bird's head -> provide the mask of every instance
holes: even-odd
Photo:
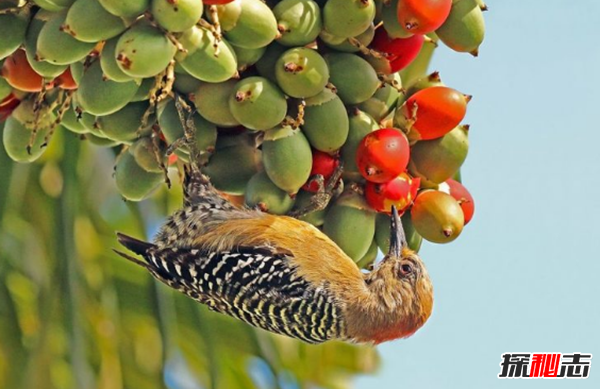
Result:
[[[431,314],[433,303],[433,287],[425,266],[417,253],[409,248],[399,215],[395,207],[393,207],[391,216],[390,247],[384,258],[371,273],[367,275],[365,280],[385,318],[384,323],[378,323],[384,328],[379,339],[375,339],[376,343],[388,340],[410,336],[424,324]]]

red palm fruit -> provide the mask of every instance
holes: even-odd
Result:
[[[11,93],[10,95],[3,99],[0,103],[0,123],[7,119],[14,110],[20,103],[20,99]]]
[[[439,190],[445,192],[449,194],[457,200],[463,211],[464,215],[464,224],[467,225],[473,217],[475,206],[473,197],[464,185],[457,181],[452,179],[448,179],[445,183],[440,184]]]
[[[398,130],[391,128],[384,128],[370,133],[365,136],[359,145],[356,156],[357,165],[362,176],[367,180],[376,183],[382,183],[390,181],[401,173],[406,170],[410,156],[410,149],[408,141],[405,135]]]
[[[27,92],[38,92],[42,90],[43,78],[39,74],[34,71],[27,60],[25,50],[17,50],[5,60],[1,71],[3,76],[12,87]]]
[[[329,179],[339,164],[339,159],[336,157],[321,151],[313,149],[312,152],[312,167],[309,180],[306,182],[302,188],[307,191],[313,192],[317,192],[319,188],[318,182],[313,179],[314,175],[320,175],[324,177],[325,182]]]
[[[423,140],[435,139],[444,135],[456,127],[463,119],[466,113],[467,105],[472,96],[465,95],[451,88],[443,86],[436,86],[424,89],[414,94],[405,102],[400,111],[406,120],[413,121],[411,129],[418,133],[418,139]]]
[[[13,104],[14,101],[17,101],[17,103],[19,99],[16,97],[14,93],[10,93],[10,94],[0,101],[0,109],[3,109]]]
[[[398,16],[398,21],[405,31],[415,34],[426,34],[434,31],[440,27],[447,18],[450,12],[452,4],[452,0],[399,0],[397,12]]]
[[[70,67],[67,67],[67,69],[55,79],[55,83],[59,88],[67,90],[72,90],[77,89],[78,85],[77,84],[73,78]]]
[[[365,196],[368,204],[374,209],[379,212],[390,213],[392,205],[396,206],[399,213],[401,213],[408,208],[416,197],[420,184],[420,178],[413,178],[405,172],[388,182],[380,184],[368,182],[365,187]]]
[[[407,38],[390,38],[384,28],[378,28],[370,47],[385,54],[390,63],[391,73],[394,73],[405,68],[407,66],[417,57],[424,43],[424,35],[414,35]]]

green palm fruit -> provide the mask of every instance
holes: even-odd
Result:
[[[115,175],[116,185],[121,195],[126,199],[132,201],[140,201],[148,197],[163,181],[163,174],[150,172],[145,171],[137,162],[132,154],[128,152],[123,152],[118,159],[115,168]]]
[[[201,83],[194,95],[196,108],[201,115],[211,122],[223,127],[234,127],[240,124],[233,115],[229,107],[229,100],[238,81],[236,80],[230,80],[220,83]]]
[[[342,38],[335,36],[331,34],[325,30],[321,30],[320,36],[324,43],[328,46],[336,50],[336,51],[354,53],[359,51],[360,49],[356,46],[350,43],[349,38]],[[372,23],[364,32],[355,37],[354,37],[358,42],[364,46],[368,46],[372,41],[374,37],[375,31],[374,25]]]
[[[381,84],[376,72],[368,62],[362,58],[354,54],[346,53],[329,53],[325,57],[329,66],[330,76],[330,80],[337,89],[337,94],[345,104],[358,104],[372,97]]]
[[[287,193],[275,185],[268,176],[265,171],[261,171],[253,176],[249,181],[246,188],[245,197],[245,205],[252,207],[257,207],[263,211],[280,215],[285,214],[290,211],[294,204],[294,199]]]
[[[117,62],[121,70],[129,76],[143,78],[152,77],[163,71],[169,64],[176,52],[176,47],[163,32],[156,28],[145,22],[141,21],[122,34],[117,43],[115,51]]]
[[[3,138],[3,142],[7,155],[13,160],[17,162],[32,162],[39,158],[46,149],[40,146],[44,143],[44,139],[49,130],[47,127],[37,133],[32,146],[31,154],[28,153],[26,148],[29,142],[32,130],[27,128],[27,127],[11,116],[9,116],[4,123]]]
[[[443,182],[452,177],[460,168],[467,156],[469,144],[468,139],[468,125],[460,125],[442,137],[431,140],[417,142],[411,149],[411,158],[409,164],[409,170],[413,176],[421,178],[423,184],[430,186],[434,186]]]
[[[306,100],[304,116],[304,122],[301,129],[308,139],[310,143],[315,149],[325,152],[331,152],[337,150],[342,147],[347,140],[349,128],[348,114],[344,105],[340,98],[333,92],[329,88],[324,88],[321,93]]]
[[[202,0],[151,0],[151,13],[159,25],[169,32],[182,32],[194,26],[199,20],[203,12],[203,4]]]
[[[360,259],[356,262],[357,266],[361,269],[367,268],[369,265],[373,264],[376,259],[379,252],[377,244],[375,240],[373,240],[373,241],[369,247],[366,254]]]
[[[81,80],[77,93],[78,97],[78,101],[83,110],[93,115],[101,116],[110,114],[119,110],[129,103],[139,88],[139,84],[135,81],[119,82],[104,79],[100,65],[100,61],[95,61],[85,72]]]
[[[80,41],[93,43],[112,38],[120,34],[127,27],[125,21],[121,18],[111,14],[100,4],[98,0],[77,0],[69,9],[63,26],[64,30]]]
[[[145,172],[158,173],[162,172],[161,165],[157,159],[157,155],[161,158],[163,165],[166,161],[164,154],[165,151],[162,147],[155,151],[155,146],[152,139],[148,137],[142,137],[134,142],[129,148],[128,152],[133,155],[136,162]]]
[[[119,145],[120,143],[111,139],[101,136],[95,135],[95,134],[91,132],[86,134],[85,135],[85,139],[95,146],[107,148],[111,148]]]
[[[0,14],[0,61],[13,53],[21,44],[24,40],[29,20],[30,14],[29,7],[16,13],[12,13]]]
[[[79,123],[89,132],[99,137],[105,137],[96,126],[97,117],[86,112],[82,111],[81,107],[77,105],[77,102],[75,102],[76,117]],[[77,92],[76,94],[73,96],[77,96]]]
[[[44,109],[40,115],[37,132],[29,153],[27,149],[35,124],[35,114],[33,110],[33,100],[25,100],[16,108],[10,116],[6,119],[2,136],[5,149],[9,157],[16,162],[32,162],[40,157],[46,148],[41,147],[44,143],[45,137],[49,133],[51,126],[55,119],[55,115],[47,109]]]
[[[264,169],[271,180],[281,189],[291,194],[295,194],[309,178],[312,166],[312,154],[309,142],[300,130],[295,130],[289,126],[280,126],[265,132],[264,140],[262,145]]]
[[[312,0],[282,0],[273,8],[273,12],[278,23],[278,29],[282,36],[277,39],[278,43],[287,46],[304,46],[314,41],[317,37],[322,29],[322,24],[321,11],[317,3]]]
[[[192,94],[203,84],[203,82],[192,76],[184,70],[180,69],[181,70],[177,72],[173,87],[178,92],[185,95]]]
[[[63,30],[63,24],[65,23],[67,12],[63,11],[52,15],[40,30],[37,42],[37,54],[40,59],[58,65],[67,65],[81,60],[85,57],[93,50],[95,43],[91,42],[83,42],[78,40]]]
[[[149,136],[152,123],[151,121],[138,135],[138,129],[141,124],[142,118],[149,107],[149,103],[145,101],[140,102],[130,102],[119,110],[108,115],[98,117],[96,121],[99,128],[106,137],[110,139],[125,143],[129,143],[135,140],[140,136]]]
[[[238,47],[231,45],[236,55],[237,61],[237,70],[242,71],[253,65],[260,60],[260,59],[264,54],[267,48],[266,46],[264,47],[253,49],[249,49]]]
[[[46,78],[52,79],[63,73],[66,69],[68,65],[57,65],[37,59],[37,43],[40,32],[47,21],[52,15],[52,13],[44,10],[39,10],[31,20],[28,27],[23,44],[26,52],[27,61],[35,72]]]
[[[132,97],[131,102],[136,102],[149,100],[151,92],[154,87],[156,83],[155,78],[145,78],[141,80],[141,83],[133,98]]]
[[[80,121],[77,116],[78,116],[75,110],[75,106],[72,104],[68,110],[63,114],[61,121],[61,125],[70,131],[79,134],[85,134],[90,132]]]
[[[285,96],[278,87],[265,78],[259,77],[249,77],[238,82],[235,86],[229,99],[229,107],[234,118],[245,127],[254,130],[266,130],[276,126],[284,120],[287,110],[287,104]]]
[[[364,32],[371,24],[374,20],[376,10],[374,0],[328,0],[323,9],[323,19],[324,29],[328,31],[332,35],[344,38],[354,37]]]
[[[259,170],[261,162],[261,151],[255,147],[254,138],[245,133],[244,134],[229,136],[219,136],[217,144],[217,152],[211,157],[209,162],[203,171],[209,178],[217,190],[233,195],[244,195],[248,182]]]
[[[477,57],[479,48],[484,39],[485,31],[485,24],[483,14],[477,0],[462,0],[453,3],[450,14],[442,26],[437,29],[436,33],[442,42],[452,49],[458,52],[468,52]]]
[[[330,237],[347,255],[355,261],[359,260],[365,256],[372,244],[375,233],[375,222],[376,214],[366,203],[364,197],[350,190],[343,193],[331,207],[327,213],[323,229],[324,233]]]
[[[439,86],[445,86],[440,77],[439,72],[435,71],[428,75],[417,80],[409,86],[405,93],[403,101],[399,102],[397,106],[399,106],[406,100],[419,91],[430,87]]]
[[[118,64],[116,57],[116,49],[117,43],[120,37],[118,36],[106,41],[102,50],[100,57],[100,62],[102,70],[106,78],[113,81],[118,82],[125,82],[133,80],[133,77],[130,76],[123,72]]]
[[[383,121],[386,117],[392,113],[400,98],[401,94],[398,89],[401,85],[400,75],[396,73],[392,75],[392,76],[396,83],[395,87],[387,83],[378,89],[372,97],[363,102],[358,105],[358,108],[370,115],[375,121],[379,122]]]
[[[308,98],[319,94],[327,84],[329,80],[329,70],[325,61],[322,56],[312,49],[302,47],[298,47],[286,51],[277,61],[275,67],[276,78],[279,86],[288,96],[299,98]]]
[[[75,0],[33,0],[33,2],[41,8],[48,11],[55,12],[64,10],[68,8],[73,4]]]
[[[70,69],[71,76],[77,85],[78,86],[84,73],[85,69],[84,63],[80,61],[81,62],[76,62],[69,65],[69,71]]]
[[[212,32],[203,27],[192,27],[182,33],[178,40],[187,51],[187,53],[178,53],[177,60],[183,69],[191,75],[196,78],[203,81],[216,83],[226,81],[235,75],[237,71],[237,62],[235,53],[231,45],[223,38],[218,44],[218,56],[215,56],[215,38]]]
[[[96,127],[96,123],[97,117],[86,112],[82,109],[79,100],[79,93],[77,90],[72,96],[71,104],[71,108],[69,109],[73,111],[73,118],[76,123],[83,127],[83,131],[79,131],[82,133],[89,133],[94,135],[100,137],[104,138],[104,134]],[[78,125],[76,128],[80,128]]]
[[[127,1],[119,0],[99,0],[100,4],[109,12],[113,15],[128,19],[135,18],[143,13],[148,8],[150,4],[150,0],[125,0]]]
[[[235,0],[227,4],[217,6],[217,11],[221,27],[227,40],[238,47],[249,48],[257,48],[266,46],[274,40],[279,34],[277,27],[277,21],[271,10],[266,4],[259,0]]]
[[[452,177],[452,179],[460,183],[462,183],[462,181],[461,170],[459,169]]]

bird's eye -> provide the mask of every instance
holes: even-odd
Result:
[[[402,276],[406,276],[412,273],[413,271],[413,267],[412,265],[408,263],[405,263],[400,266],[400,272]]]

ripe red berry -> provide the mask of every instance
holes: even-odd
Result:
[[[398,130],[391,128],[384,128],[370,133],[365,136],[358,147],[356,158],[357,165],[362,176],[367,180],[376,183],[382,183],[390,181],[401,173],[406,170],[410,156],[410,149],[408,141],[405,135]]]
[[[374,209],[379,212],[390,213],[392,205],[396,206],[399,213],[401,213],[408,208],[416,197],[420,184],[420,179],[412,177],[404,172],[397,177],[386,183],[379,184],[368,182],[365,187],[365,196],[368,204]]]
[[[434,31],[440,27],[447,18],[450,12],[452,4],[452,0],[399,0],[397,12],[400,25],[408,32],[415,34],[426,34]]]
[[[386,54],[386,58],[390,61],[390,67],[391,73],[394,73],[405,68],[407,66],[417,57],[424,43],[424,35],[416,35],[406,38],[390,38],[384,28],[378,28],[371,44],[371,47],[380,52]]]
[[[329,179],[339,164],[339,159],[331,155],[321,151],[313,149],[312,152],[312,167],[309,180],[304,184],[303,189],[312,192],[317,192],[319,188],[318,182],[314,180],[314,175],[319,175],[323,176],[325,182]]]
[[[464,215],[464,224],[467,225],[472,218],[474,213],[475,206],[473,197],[469,192],[466,187],[459,182],[452,179],[448,179],[445,183],[441,184],[439,190],[440,190],[449,194],[457,200],[463,211]]]
[[[419,133],[418,139],[427,140],[438,138],[444,135],[456,127],[462,120],[466,114],[466,110],[470,97],[459,92],[454,89],[443,86],[436,86],[427,88],[417,92],[408,99],[402,108],[402,113],[406,119],[414,121],[411,129]]]

